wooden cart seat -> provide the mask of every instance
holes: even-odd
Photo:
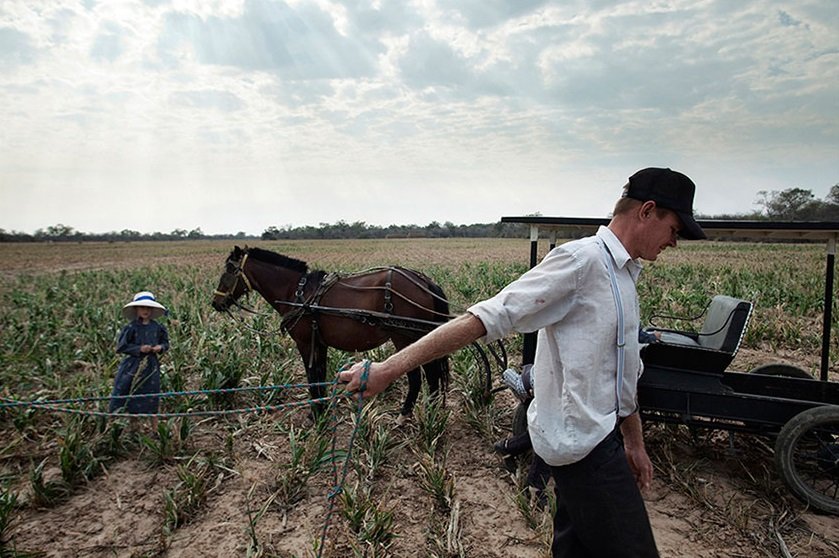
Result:
[[[724,295],[717,295],[712,298],[704,314],[704,319],[701,329],[697,332],[650,328],[661,333],[660,342],[646,346],[641,353],[645,364],[687,369],[716,373],[722,373],[735,357],[744,336],[753,307],[751,302]]]

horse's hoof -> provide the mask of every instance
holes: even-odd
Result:
[[[396,424],[396,425],[400,427],[410,422],[412,418],[411,414],[406,415],[402,414],[401,414],[397,417]]]

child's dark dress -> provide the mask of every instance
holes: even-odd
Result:
[[[147,325],[138,320],[134,320],[123,328],[118,340],[117,351],[126,355],[120,363],[115,379],[112,396],[118,396],[157,393],[160,391],[160,370],[158,356],[155,352],[142,353],[139,348],[143,345],[161,345],[163,353],[169,349],[168,333],[165,327],[152,320]],[[110,413],[125,407],[124,412],[135,414],[150,414],[157,413],[160,398],[155,396],[126,399],[110,399]]]

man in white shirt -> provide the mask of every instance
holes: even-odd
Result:
[[[529,431],[535,452],[550,466],[559,505],[554,518],[553,557],[652,557],[658,555],[641,493],[652,481],[652,465],[645,449],[637,404],[637,381],[642,371],[638,342],[639,312],[635,283],[641,270],[640,259],[654,261],[665,248],[676,245],[678,235],[687,239],[706,238],[693,216],[694,183],[685,175],[668,169],[647,167],[632,175],[615,207],[611,221],[594,236],[562,244],[548,254],[543,261],[493,297],[472,306],[464,313],[384,361],[370,365],[366,383],[362,383],[363,362],[339,374],[349,391],[362,391],[366,398],[382,391],[396,378],[426,362],[439,358],[481,338],[488,342],[515,333],[539,332],[533,372],[534,400],[528,412]]]

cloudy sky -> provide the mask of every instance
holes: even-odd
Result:
[[[261,233],[266,227],[361,221],[375,225],[494,222],[507,215],[606,216],[627,177],[642,166],[668,166],[690,175],[698,185],[696,208],[706,214],[753,211],[758,191],[803,187],[822,199],[839,179],[839,11],[835,0],[662,0],[658,1],[422,0],[198,0],[94,1],[5,0],[0,3],[0,228],[26,232],[60,223],[86,233],[130,229],[145,232],[200,228],[206,233]]]

